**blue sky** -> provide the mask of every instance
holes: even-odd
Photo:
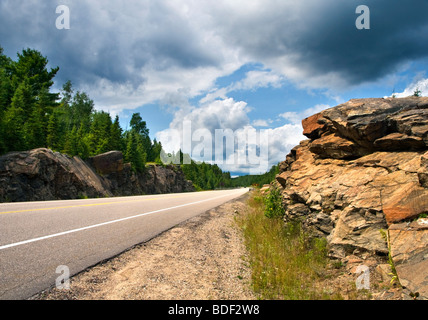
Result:
[[[416,88],[428,95],[428,18],[428,0],[393,1],[376,0],[300,0],[131,0],[124,2],[109,0],[47,0],[1,0],[0,5],[0,44],[8,56],[15,58],[17,52],[28,47],[38,50],[48,58],[52,67],[60,66],[55,85],[58,90],[67,80],[71,80],[76,90],[86,91],[95,102],[96,108],[120,115],[122,127],[126,128],[132,113],[139,112],[147,123],[152,137],[161,141],[166,149],[176,149],[180,144],[184,120],[192,123],[192,131],[205,130],[214,135],[215,130],[232,130],[238,136],[246,130],[264,131],[269,139],[257,139],[257,152],[266,151],[269,166],[285,159],[288,151],[303,139],[301,124],[302,119],[326,108],[357,98],[411,95]],[[263,172],[265,168],[253,164],[222,161],[221,167],[236,174]],[[66,5],[70,10],[70,29],[57,29],[57,5]],[[370,29],[358,30],[355,22],[361,14],[355,13],[358,5],[367,5]],[[238,154],[246,151],[235,145],[232,153]],[[205,159],[195,154],[196,159]]]

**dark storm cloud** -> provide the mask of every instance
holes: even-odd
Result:
[[[1,0],[0,5],[0,44],[8,55],[15,57],[16,52],[28,47],[38,49],[48,58],[53,66],[61,66],[57,77],[61,82],[70,79],[78,83],[93,83],[100,79],[106,79],[113,83],[128,83],[135,87],[147,81],[146,68],[165,71],[173,68],[191,70],[202,67],[215,67],[220,69],[230,61],[230,53],[235,52],[242,63],[257,62],[278,69],[292,80],[303,82],[320,76],[322,80],[311,84],[322,87],[328,85],[321,76],[330,74],[343,84],[357,84],[368,81],[373,81],[395,71],[402,63],[428,57],[428,0],[393,1],[383,0],[347,0],[263,1],[259,0],[177,1],[158,0],[154,1],[61,1]],[[55,9],[58,4],[67,4],[71,11],[71,30],[57,30],[55,26],[56,14]],[[356,15],[355,10],[359,4],[366,4],[371,10],[371,30],[358,30],[355,26]]]
[[[135,86],[144,82],[145,76],[140,69],[148,65],[158,69],[167,69],[172,67],[191,68],[219,64],[217,57],[210,51],[205,49],[199,33],[195,32],[190,23],[174,13],[170,7],[163,5],[161,1],[129,1],[127,6],[114,1],[43,1],[6,0],[0,3],[0,44],[8,55],[15,57],[16,52],[28,47],[35,48],[49,58],[51,64],[60,66],[60,71],[57,77],[64,81],[71,78],[76,82],[90,83],[103,78],[116,83],[130,83]],[[56,18],[60,15],[55,13],[56,6],[64,2],[70,9],[71,30],[58,30],[55,25]]]
[[[291,65],[300,67],[303,75],[307,77],[337,72],[347,84],[356,84],[367,81],[372,81],[394,71],[401,63],[417,59],[426,58],[428,54],[428,1],[424,0],[397,1],[383,0],[364,1],[360,0],[334,1],[329,0],[319,1],[307,0],[295,2],[275,2],[272,8],[265,8],[260,14],[256,11],[242,14],[231,12],[225,14],[225,38],[233,45],[240,46],[255,59],[263,61],[287,58]],[[358,15],[355,9],[360,5],[367,5],[370,10],[370,30],[358,30],[355,25]]]

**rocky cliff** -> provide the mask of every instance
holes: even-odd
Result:
[[[303,120],[304,135],[309,138],[293,149],[284,162],[280,163],[280,173],[276,179],[283,189],[285,220],[299,219],[318,236],[326,236],[332,257],[348,261],[350,256],[359,259],[368,255],[381,256],[391,255],[401,283],[411,293],[419,293],[422,298],[428,299],[428,220],[425,216],[428,212],[428,99],[420,96],[396,99],[363,99],[353,100],[322,112]]]
[[[145,172],[138,174],[132,171],[130,164],[124,163],[122,152],[114,151],[91,158],[86,162],[77,157],[71,157],[42,148],[24,152],[14,152],[0,157],[0,202],[37,201],[64,199],[91,198],[102,197],[185,192],[194,190],[192,183],[185,178],[181,168],[173,166],[148,166]]]

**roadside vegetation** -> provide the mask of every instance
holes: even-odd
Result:
[[[282,217],[279,213],[281,204],[279,195],[276,191],[266,196],[261,196],[260,191],[256,190],[248,201],[248,212],[236,216],[236,223],[242,228],[247,249],[249,253],[249,263],[252,270],[252,287],[259,299],[274,300],[310,300],[343,299],[340,293],[328,292],[319,284],[322,279],[328,276],[329,260],[327,256],[327,244],[325,239],[311,238],[297,222],[284,224]]]

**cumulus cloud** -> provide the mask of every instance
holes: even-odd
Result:
[[[236,102],[231,97],[223,100],[216,100],[198,107],[193,107],[189,110],[180,109],[174,114],[174,118],[169,128],[157,133],[156,138],[162,142],[165,150],[168,152],[177,151],[183,148],[183,136],[184,126],[189,125],[191,126],[189,130],[192,136],[195,131],[200,130],[206,130],[214,136],[216,130],[223,130],[227,129],[235,131],[248,125],[250,121],[248,117],[250,110],[249,106],[243,101]]]
[[[415,81],[405,88],[403,92],[398,93],[394,93],[394,96],[398,98],[403,97],[412,96],[418,90],[420,91],[419,95],[424,96],[428,96],[428,79],[421,79]]]
[[[265,120],[267,119],[257,119],[253,121],[252,124],[255,127],[269,127],[270,125],[273,121],[274,120],[269,119]]]
[[[313,107],[309,108],[306,109],[300,112],[286,112],[279,115],[279,117],[280,117],[286,120],[292,124],[300,124],[302,120],[308,117],[318,113],[331,107],[330,105],[320,104],[318,104]]]
[[[264,124],[272,123],[272,120],[260,120],[251,122],[248,115],[252,109],[244,102],[228,98],[210,102],[183,112],[181,110],[177,112],[168,129],[158,132],[156,138],[161,141],[166,152],[176,152],[180,149],[190,154],[193,159],[218,164],[223,170],[248,174],[258,174],[266,172],[273,165],[284,160],[287,153],[303,139],[301,123],[288,123],[276,128],[257,128]]]
[[[285,81],[284,76],[269,70],[254,70],[246,73],[246,75],[244,79],[235,83],[228,87],[228,91],[243,90],[255,90],[261,88],[271,87],[276,88],[280,88]]]

